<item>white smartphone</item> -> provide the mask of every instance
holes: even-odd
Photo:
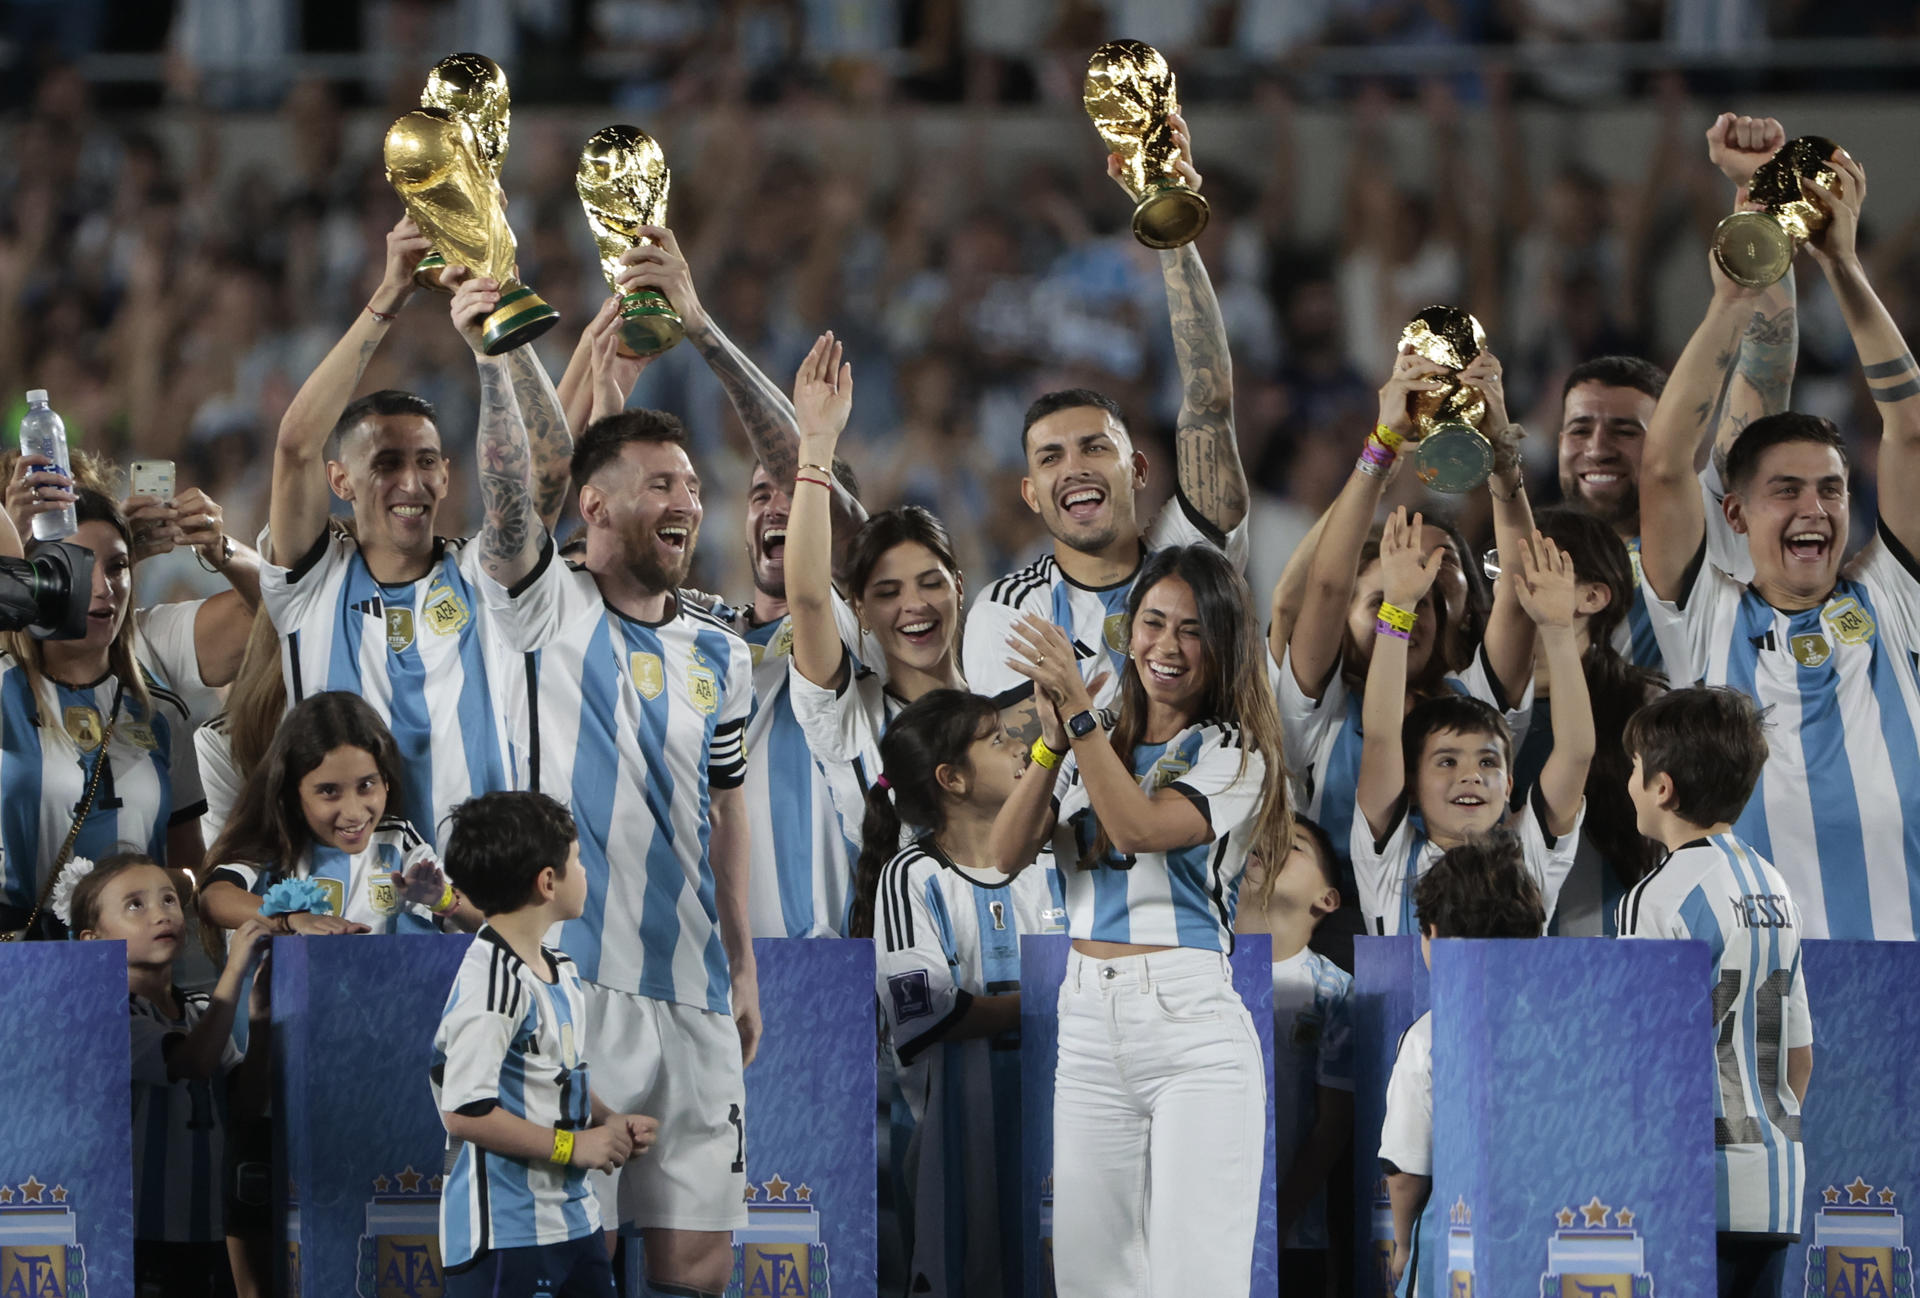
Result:
[[[172,460],[158,460],[136,459],[130,465],[130,494],[170,502],[175,494],[176,473],[175,464]]]

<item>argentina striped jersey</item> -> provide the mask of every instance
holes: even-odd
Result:
[[[711,790],[739,788],[748,769],[743,737],[755,708],[749,647],[722,622],[676,597],[666,620],[654,625],[624,616],[605,602],[591,573],[552,559],[552,549],[512,592],[486,577],[483,587],[506,647],[525,656],[506,689],[519,769],[526,786],[569,804],[576,822],[589,891],[583,916],[563,925],[556,942],[578,963],[582,977],[596,985],[730,1014],[730,972],[718,921],[715,878],[708,855]]]
[[[439,863],[433,848],[411,825],[395,816],[381,819],[363,850],[352,855],[324,844],[311,842],[290,871],[283,872],[252,864],[227,862],[216,867],[206,882],[226,882],[261,897],[281,878],[316,879],[332,905],[331,914],[368,925],[373,933],[440,933],[441,923],[426,906],[406,903],[392,877],[421,862]]]
[[[361,695],[392,731],[407,775],[406,805],[392,809],[439,843],[446,812],[468,798],[511,787],[508,739],[498,719],[490,685],[499,668],[479,586],[480,554],[472,541],[442,539],[431,571],[416,581],[390,586],[374,580],[354,539],[329,526],[296,564],[286,568],[262,562],[261,597],[280,636],[289,707],[314,694],[335,689]],[[262,534],[262,554],[271,553],[270,540]]]
[[[565,955],[542,947],[549,981],[537,976],[489,925],[476,934],[458,969],[434,1038],[430,1080],[436,1110],[479,1117],[498,1108],[539,1126],[579,1132],[592,1124],[583,988],[578,971]],[[465,1268],[490,1250],[558,1244],[599,1233],[602,1220],[584,1168],[521,1160],[449,1138],[449,1164],[440,1198],[442,1263],[450,1272]]]
[[[1801,960],[1799,911],[1780,872],[1734,834],[1698,839],[1680,848],[1621,899],[1618,917],[1619,936],[1702,941],[1713,956],[1712,1035],[1701,1040],[1701,1068],[1713,1067],[1716,1079],[1714,1111],[1717,1227],[1720,1231],[1780,1235],[1798,1234],[1806,1170],[1800,1131],[1800,1103],[1788,1085],[1787,1050],[1814,1043]]]
[[[1807,938],[1913,940],[1920,911],[1920,677],[1913,657],[1920,648],[1920,588],[1913,561],[1883,527],[1845,568],[1835,589],[1819,607],[1793,612],[1775,609],[1750,587],[1704,562],[1682,606],[1657,600],[1650,607],[1675,681],[1730,686],[1753,697],[1767,713],[1770,756],[1734,832],[1779,869],[1801,909]]]
[[[176,1005],[165,1009],[137,996],[129,996],[133,1087],[133,1180],[135,1203],[135,1239],[175,1242],[218,1242],[224,1238],[222,1185],[224,1137],[227,1114],[226,1074],[242,1060],[231,1039],[224,1044],[222,1061],[211,1079],[169,1080],[167,1058],[209,1009],[208,995],[175,991]]]
[[[1074,939],[1201,949],[1231,954],[1233,918],[1253,825],[1261,809],[1266,762],[1262,754],[1244,746],[1239,725],[1210,719],[1188,726],[1164,744],[1139,744],[1131,754],[1131,768],[1149,797],[1169,787],[1189,799],[1213,829],[1212,841],[1170,851],[1117,856],[1111,851],[1097,863],[1089,860],[1098,835],[1098,817],[1072,754],[1064,759],[1056,782],[1057,818],[1053,853],[1068,911],[1068,930]]]
[[[1640,537],[1626,539],[1635,591],[1626,618],[1616,627],[1612,643],[1616,651],[1636,665],[1667,673],[1666,660],[1653,627],[1650,603],[1655,597],[1642,578]],[[1722,502],[1725,494],[1715,468],[1710,464],[1699,476],[1706,530],[1707,563],[1733,575],[1744,584],[1752,579],[1752,562],[1741,537],[1733,532],[1726,519]]]

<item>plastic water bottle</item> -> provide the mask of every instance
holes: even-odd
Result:
[[[29,408],[20,425],[19,438],[22,456],[39,455],[54,461],[52,467],[71,482],[72,476],[66,435],[63,420],[50,408],[47,390],[35,389],[25,393]],[[72,535],[78,528],[74,503],[69,502],[60,509],[37,513],[33,516],[32,529],[35,540],[58,540]]]

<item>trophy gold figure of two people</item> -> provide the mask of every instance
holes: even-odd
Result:
[[[501,355],[533,340],[558,323],[559,313],[517,278],[514,236],[506,219],[497,168],[505,153],[508,118],[506,80],[495,63],[481,55],[460,54],[441,61],[430,76],[427,95],[440,101],[406,113],[389,128],[384,145],[386,173],[406,209],[446,265],[462,265],[500,284],[500,300],[483,324],[483,348],[487,355]],[[440,268],[425,264],[415,270],[433,287],[439,287]]]

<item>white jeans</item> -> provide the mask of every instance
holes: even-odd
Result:
[[[1226,957],[1194,948],[1104,961],[1071,952],[1059,998],[1059,1045],[1054,1108],[1054,1273],[1058,1298],[1187,1298],[1237,1298],[1248,1293],[1262,1168],[1266,1092],[1261,1056],[1251,1017],[1231,985]]]

